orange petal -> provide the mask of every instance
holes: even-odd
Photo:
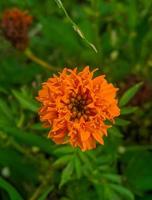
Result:
[[[99,132],[97,133],[92,133],[92,135],[100,144],[104,144],[104,142],[102,138],[100,133]]]
[[[88,131],[80,131],[80,133],[81,141],[85,141],[89,138],[90,134]]]

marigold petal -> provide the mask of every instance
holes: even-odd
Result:
[[[93,132],[95,133],[92,133],[92,135],[100,144],[104,144],[104,142],[102,138],[101,133],[97,132]]]

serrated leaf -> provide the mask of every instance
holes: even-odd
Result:
[[[139,83],[128,89],[123,95],[120,99],[119,103],[120,107],[125,106],[135,95],[139,90],[141,87],[143,83],[141,83],[143,82]]]
[[[4,179],[1,177],[0,178],[0,188],[4,189],[9,195],[10,199],[13,200],[23,200],[23,199],[16,189],[9,183]]]

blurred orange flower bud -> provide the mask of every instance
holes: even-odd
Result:
[[[13,8],[5,11],[4,12],[2,17],[1,26],[3,33],[6,39],[11,42],[12,45],[19,50],[23,51],[27,48],[28,44],[28,39],[29,41],[28,34],[29,28],[32,23],[32,16],[28,15],[28,13],[27,11],[23,11],[17,8]]]

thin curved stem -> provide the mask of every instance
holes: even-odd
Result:
[[[42,192],[47,188],[47,185],[49,185],[52,177],[52,172],[51,174],[49,169],[48,171],[50,172],[47,172],[46,177],[45,175],[43,180],[36,190],[29,199],[30,200],[37,200],[38,199],[41,194],[42,196]],[[53,190],[54,186],[52,186],[54,185],[50,186],[50,188],[49,192]]]
[[[50,65],[46,62],[42,60],[35,55],[34,55],[30,49],[26,49],[24,52],[24,53],[28,58],[41,66],[46,69],[50,71],[59,71],[60,69],[56,67],[54,67]]]
[[[85,43],[89,46],[97,53],[98,51],[93,43],[90,42],[84,35],[84,34],[77,24],[75,23],[69,15],[63,4],[61,0],[55,0],[55,1],[60,9],[62,9],[62,10],[69,21],[71,23],[74,30],[82,39]]]

